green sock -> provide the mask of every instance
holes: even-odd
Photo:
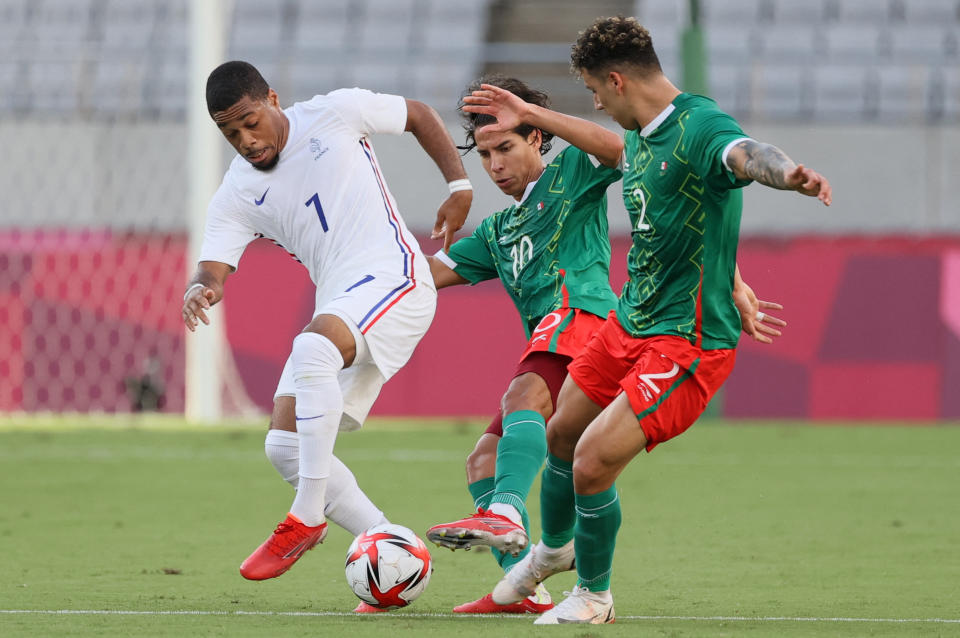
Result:
[[[490,501],[494,493],[495,485],[495,480],[493,476],[483,478],[473,483],[468,484],[468,489],[474,502],[474,507],[486,509],[489,507]]]
[[[545,467],[542,474],[541,487],[541,506],[542,540],[545,545],[555,548],[561,547],[573,539],[576,520],[572,464],[571,462],[562,460],[548,453]]]
[[[537,411],[521,410],[503,416],[503,436],[498,443],[496,465],[496,490],[490,503],[502,503],[512,505],[524,516],[526,512],[525,503],[531,487],[542,466],[547,450],[544,419]]]
[[[529,517],[525,505],[531,487],[542,465],[546,452],[545,421],[537,411],[521,410],[503,416],[503,436],[498,444],[496,467],[496,490],[490,503],[503,503],[511,505],[519,511],[524,529],[530,534]],[[492,550],[501,567],[507,572],[529,552],[529,544],[517,557]]]
[[[595,592],[609,590],[616,536],[621,522],[621,508],[615,485],[598,494],[588,495],[576,494],[576,529],[575,552],[579,585]]]

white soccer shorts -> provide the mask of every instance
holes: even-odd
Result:
[[[376,285],[376,280],[370,280],[360,285],[355,285],[340,296],[316,308],[314,315],[331,314],[342,318],[353,334],[358,348],[353,364],[338,374],[344,401],[344,410],[340,425],[340,431],[351,431],[361,428],[384,383],[405,365],[432,321],[436,310],[437,292],[429,282],[408,280],[405,284]],[[288,356],[274,398],[296,395],[291,363]]]

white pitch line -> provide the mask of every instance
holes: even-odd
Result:
[[[349,617],[361,615],[348,612],[297,612],[188,610],[32,610],[0,609],[0,614],[49,615],[189,616],[274,616],[297,617]],[[638,620],[661,621],[671,620],[690,621],[759,622],[809,622],[832,623],[917,623],[960,624],[960,619],[944,618],[869,618],[835,617],[739,616],[714,616],[618,615],[617,620]],[[530,618],[530,615],[483,615],[440,613],[412,613],[400,612],[392,617],[417,618],[464,618],[468,619],[489,618]],[[376,617],[391,617],[390,613],[385,615]]]

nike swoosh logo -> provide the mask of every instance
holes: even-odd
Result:
[[[297,421],[304,421],[311,420],[323,417],[325,415],[323,414],[319,415],[318,415],[310,417],[295,417],[296,422]]]
[[[308,540],[302,542],[290,550],[283,558],[286,559],[294,557],[298,557],[307,551],[311,549],[316,543]]]
[[[255,204],[258,206],[262,205],[269,190],[269,186],[264,192],[260,199],[255,199]]]
[[[348,292],[359,286],[369,282],[376,278],[372,275],[369,274],[345,290],[345,292]]]

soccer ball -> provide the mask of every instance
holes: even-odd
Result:
[[[432,560],[426,545],[414,532],[403,526],[392,524],[382,524],[370,528],[356,537],[348,549],[345,568],[347,582],[353,591],[360,599],[373,606],[382,609],[392,609],[406,606],[420,596],[428,585],[432,570]]]

